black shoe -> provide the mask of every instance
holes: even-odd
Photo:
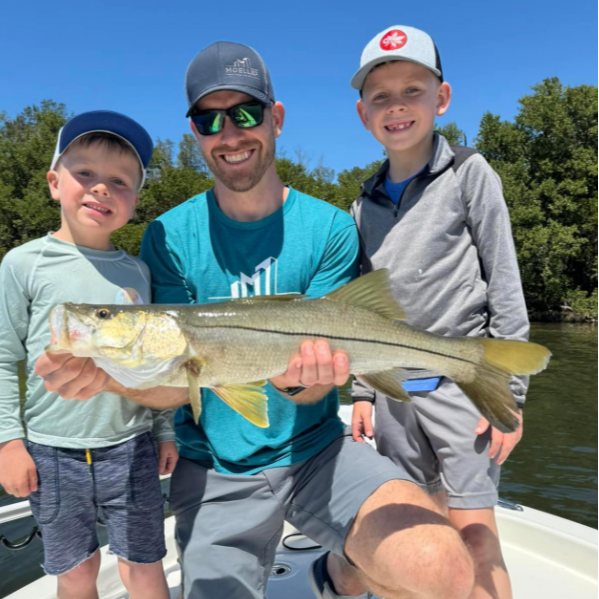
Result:
[[[328,551],[311,563],[309,570],[309,582],[314,594],[317,599],[368,599],[373,596],[368,592],[362,594],[358,596],[338,595],[334,589],[334,586],[328,574],[327,565]]]

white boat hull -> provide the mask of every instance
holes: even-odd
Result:
[[[598,557],[598,538],[596,530],[565,519],[530,508],[510,509],[498,506],[496,512],[503,553],[511,577],[515,599],[529,599],[539,597],[546,599],[596,599],[598,595],[597,563]],[[290,550],[280,543],[266,594],[267,599],[313,599],[307,578],[309,564],[320,554],[321,550]],[[116,557],[109,555],[106,548],[102,548],[102,564],[98,582],[100,599],[124,599],[128,597],[118,575]],[[165,520],[168,553],[163,562],[172,598],[180,596],[180,574],[174,537],[174,517]],[[55,577],[45,576],[11,595],[6,599],[54,599],[56,586]],[[302,536],[294,536],[285,543],[297,548],[315,546],[312,541]],[[286,524],[283,539],[296,532],[291,525]],[[341,408],[341,416],[348,422],[349,406]]]

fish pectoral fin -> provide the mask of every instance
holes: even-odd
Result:
[[[405,370],[401,368],[395,368],[390,370],[366,374],[356,375],[356,377],[377,391],[392,399],[397,401],[408,402],[412,401],[410,397],[400,383],[408,378]]]
[[[195,422],[198,423],[200,418],[202,409],[200,388],[199,383],[199,377],[203,363],[197,359],[190,359],[184,365],[186,370],[189,389],[190,402]]]
[[[405,321],[407,316],[404,310],[394,298],[390,287],[388,269],[382,268],[371,272],[356,279],[321,298],[362,308],[378,314],[386,319]]]
[[[267,410],[267,395],[263,388],[266,384],[266,380],[251,384],[233,385],[224,385],[211,388],[216,395],[231,408],[237,412],[253,424],[261,428],[267,428],[269,425]]]

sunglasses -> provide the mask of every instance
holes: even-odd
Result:
[[[237,127],[243,129],[247,129],[256,127],[262,124],[264,115],[265,105],[259,102],[246,102],[224,109],[212,109],[193,112],[191,118],[199,134],[206,136],[215,134],[219,132],[224,128],[225,116],[229,116],[233,124]]]

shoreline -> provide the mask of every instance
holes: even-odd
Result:
[[[588,324],[597,324],[598,320],[598,316],[597,313],[580,313],[568,311],[544,311],[540,312],[534,311],[529,311],[528,316],[531,323],[539,322],[540,323],[565,323]]]

